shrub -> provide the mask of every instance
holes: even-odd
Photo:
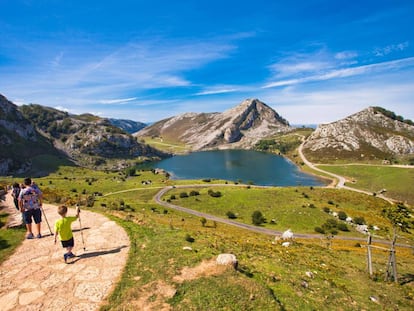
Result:
[[[189,194],[189,196],[198,196],[200,193],[198,191],[192,190]]]
[[[192,243],[196,240],[188,234],[186,234],[185,239],[187,242],[188,242]]]
[[[205,227],[206,223],[207,223],[207,219],[203,217],[200,219],[200,221],[203,227]]]
[[[355,217],[353,221],[355,221],[353,222],[359,225],[363,225],[365,224],[365,220],[364,217]]]
[[[344,221],[345,220],[346,220],[348,216],[347,215],[345,212],[341,211],[338,212],[338,217],[339,219]]]
[[[211,182],[211,179],[202,179],[203,182]]]
[[[255,225],[260,225],[266,221],[263,215],[260,211],[254,211],[252,215],[252,223]]]
[[[324,212],[329,214],[331,211],[329,207],[324,207],[323,210]]]
[[[181,192],[179,195],[180,198],[187,198],[188,196],[189,195],[185,192]]]
[[[321,234],[325,234],[325,230],[320,227],[316,227],[315,226],[314,231]]]
[[[347,232],[349,231],[348,226],[344,223],[339,223],[337,226],[338,230],[342,231]]]
[[[221,197],[221,195],[222,195],[220,191],[213,191],[211,188],[210,190],[209,188],[208,193],[211,197]]]
[[[334,205],[334,203],[331,199],[330,201],[329,199],[328,204],[333,205]]]
[[[170,197],[170,200],[175,200],[176,198],[176,197],[173,193]]]
[[[237,217],[232,211],[228,211],[226,214],[226,216],[230,219],[236,219]]]

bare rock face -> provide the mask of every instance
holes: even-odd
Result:
[[[153,136],[169,138],[175,140],[179,140],[184,143],[191,146],[193,150],[221,149],[238,148],[248,148],[252,146],[261,139],[280,132],[287,132],[292,130],[287,121],[280,116],[271,108],[257,99],[247,99],[237,106],[222,113],[188,113],[160,121],[136,133],[137,136]]]
[[[337,155],[344,152],[351,156],[358,157],[373,157],[378,158],[396,155],[405,155],[414,153],[414,127],[411,121],[402,119],[401,117],[393,118],[384,113],[384,109],[377,107],[370,107],[360,112],[343,119],[332,123],[321,125],[311,134],[304,145],[305,152],[319,154],[330,155]]]

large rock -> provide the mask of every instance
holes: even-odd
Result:
[[[227,265],[232,266],[236,269],[237,269],[238,263],[236,256],[233,254],[219,254],[216,260],[216,263],[220,265]]]

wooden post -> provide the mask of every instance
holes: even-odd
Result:
[[[367,263],[368,271],[371,278],[373,274],[372,264],[372,260],[371,247],[372,238],[370,233],[368,233],[367,246]]]
[[[395,246],[397,236],[396,232],[396,228],[394,228],[394,235],[390,250],[389,259],[387,264],[386,281],[388,281],[392,279],[394,282],[398,283],[397,269],[396,266]]]

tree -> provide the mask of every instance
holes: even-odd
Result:
[[[207,219],[203,217],[200,219],[200,221],[203,227],[205,227],[206,223],[207,223]]]
[[[263,215],[260,211],[254,211],[252,215],[252,222],[253,224],[258,226],[259,225],[260,225],[266,221],[266,220]]]

